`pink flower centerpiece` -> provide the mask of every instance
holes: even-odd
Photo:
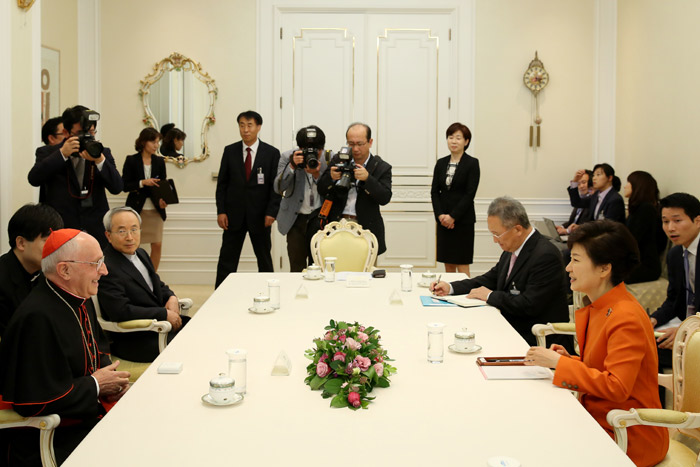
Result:
[[[374,397],[367,395],[376,387],[389,387],[390,383],[389,377],[396,372],[396,368],[389,364],[390,359],[380,343],[379,330],[369,327],[365,327],[356,322],[352,324],[331,320],[329,326],[325,327],[325,333],[322,338],[313,339],[316,347],[305,351],[305,355],[313,362],[306,367],[308,375],[304,382],[314,390],[322,390],[322,397],[331,399],[331,407],[357,409],[362,408],[366,409]]]

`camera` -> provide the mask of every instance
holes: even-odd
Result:
[[[73,154],[71,155],[75,157],[80,157],[79,153],[86,150],[90,156],[96,159],[100,157],[104,149],[104,147],[101,142],[97,141],[94,136],[89,132],[90,128],[96,125],[100,118],[100,114],[98,112],[87,109],[82,111],[82,115],[80,120],[81,132],[77,135],[79,139],[79,152]]]
[[[325,136],[319,128],[314,126],[309,126],[300,130],[297,134],[296,140],[304,159],[302,163],[297,166],[300,168],[307,168],[314,170],[319,167],[320,163],[318,159],[318,151],[324,148],[325,144]]]
[[[354,179],[354,175],[355,163],[351,151],[349,147],[342,147],[338,154],[339,161],[334,165],[341,173],[341,177],[335,185],[335,189],[342,192],[347,192],[352,186]]]

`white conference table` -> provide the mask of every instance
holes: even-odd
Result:
[[[369,288],[347,288],[344,282],[306,281],[297,273],[239,273],[230,275],[180,334],[66,461],[65,466],[241,465],[246,466],[291,465],[442,465],[485,466],[491,456],[508,456],[518,459],[523,467],[570,466],[633,466],[630,460],[569,392],[553,386],[550,380],[485,380],[475,363],[476,356],[523,355],[529,347],[494,308],[422,307],[419,297],[428,291],[417,286],[416,273],[413,292],[400,292],[404,305],[389,305],[390,292],[401,289],[399,273],[389,273],[385,279],[372,279]],[[391,388],[373,390],[376,398],[367,410],[330,409],[330,401],[303,384],[309,362],[303,351],[313,346],[312,339],[322,336],[330,319],[352,321],[381,329],[382,342],[399,371],[391,379]],[[226,352],[230,348],[248,349],[246,400],[236,406],[212,407],[201,402],[211,378],[228,369]],[[281,283],[281,309],[264,315],[248,313],[254,296],[267,290],[266,279],[277,278]],[[445,322],[445,358],[442,364],[429,364],[426,358],[427,322]],[[476,354],[456,354],[446,349],[455,331],[465,326],[474,332],[483,350]],[[273,361],[282,349],[292,360],[291,376],[271,376]],[[183,371],[177,375],[156,374],[160,362],[184,362]],[[308,299],[294,298],[302,282],[310,294]],[[444,274],[443,279],[461,276]]]

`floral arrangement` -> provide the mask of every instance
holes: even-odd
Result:
[[[330,406],[340,408],[346,407],[355,410],[361,408],[366,409],[373,397],[367,395],[376,387],[390,387],[389,377],[397,371],[387,361],[392,361],[380,344],[379,330],[372,327],[365,327],[356,322],[352,324],[331,320],[329,325],[325,327],[326,333],[322,338],[313,339],[317,348],[305,350],[305,356],[313,362],[306,367],[308,375],[304,382],[313,390],[322,390],[322,398],[332,398]]]

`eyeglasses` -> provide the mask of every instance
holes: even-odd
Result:
[[[349,142],[348,140],[347,145],[347,146],[351,148],[356,147],[360,148],[367,144],[369,142],[367,141],[361,143],[359,142]]]
[[[493,238],[497,240],[499,240],[507,233],[514,228],[516,227],[514,226],[505,231],[499,235],[496,235],[492,233]]]
[[[92,264],[96,266],[96,270],[99,271],[104,263],[105,259],[104,255],[103,257],[98,260],[93,262],[87,261],[67,260],[61,262],[65,262],[72,263],[87,264]]]
[[[112,233],[117,235],[123,238],[127,237],[128,234],[131,234],[133,236],[140,234],[141,230],[140,228],[133,228],[128,230],[124,229],[121,229],[117,231]]]

